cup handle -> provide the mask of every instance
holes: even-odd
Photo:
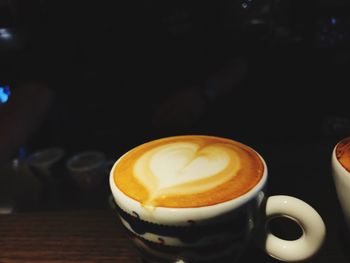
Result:
[[[321,247],[325,238],[326,232],[325,225],[319,214],[308,204],[301,200],[290,196],[276,195],[268,198],[266,204],[266,216],[264,246],[266,252],[271,256],[279,260],[289,262],[296,262],[308,259],[314,255]],[[296,240],[284,240],[272,234],[266,226],[271,219],[277,217],[286,217],[295,221],[302,228],[302,236]]]

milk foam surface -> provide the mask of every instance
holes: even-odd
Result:
[[[254,151],[248,147],[232,140],[208,136],[196,136],[181,136],[171,137],[150,142],[135,148],[122,157],[115,168],[114,176],[117,187],[130,197],[147,205],[174,207],[189,207],[215,204],[238,196],[252,188],[261,178],[263,170],[262,162]]]

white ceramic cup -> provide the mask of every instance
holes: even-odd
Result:
[[[350,176],[350,172],[340,163],[336,154],[337,147],[338,147],[340,143],[346,141],[344,140],[349,140],[350,143],[350,137],[346,138],[345,138],[337,143],[333,149],[331,162],[332,170],[332,174],[337,194],[338,198],[340,204],[347,224],[350,231]]]
[[[257,185],[244,195],[228,201],[214,205],[201,207],[187,208],[146,207],[140,203],[124,194],[116,185],[114,179],[114,170],[118,161],[114,165],[110,173],[110,186],[119,216],[129,235],[145,262],[234,262],[252,240],[256,239],[269,255],[280,260],[290,262],[304,261],[310,258],[321,248],[326,232],[324,223],[321,217],[310,205],[299,199],[283,195],[266,197],[266,185],[268,176],[267,167],[262,157],[258,154],[264,165],[264,173]],[[277,217],[286,217],[295,221],[302,230],[302,235],[296,240],[284,240],[272,234],[267,227],[269,220]]]

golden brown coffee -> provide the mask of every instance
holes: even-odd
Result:
[[[339,161],[346,170],[350,172],[350,137],[344,139],[337,144],[336,151],[336,156]]]
[[[232,140],[218,137],[198,135],[189,135],[185,136],[177,136],[160,139],[143,144],[131,150],[119,159],[114,169],[114,180],[117,186],[123,193],[145,205],[164,207],[196,207],[212,205],[227,201],[238,197],[244,194],[254,187],[261,180],[264,170],[263,163],[255,151],[249,147]]]

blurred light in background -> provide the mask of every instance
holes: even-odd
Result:
[[[0,38],[6,40],[7,40],[12,38],[12,34],[11,33],[8,29],[4,28],[0,28]]]
[[[3,86],[0,86],[0,104],[5,104],[8,100],[11,94],[11,91],[9,86],[7,85]]]
[[[331,18],[331,23],[332,25],[336,25],[337,23],[337,19],[334,17]]]

